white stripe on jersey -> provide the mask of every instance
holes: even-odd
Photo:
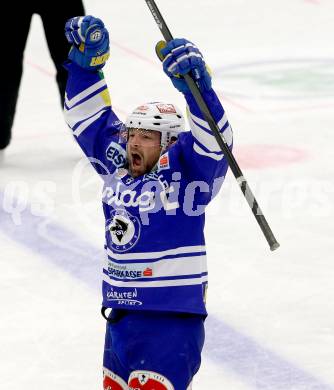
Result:
[[[213,159],[217,161],[218,161],[222,160],[224,156],[223,154],[219,155],[213,153],[209,153],[205,151],[199,146],[195,143],[194,143],[193,147],[194,151],[201,155],[212,158]]]
[[[91,98],[79,104],[73,108],[68,110],[65,107],[64,115],[65,113],[65,119],[68,125],[72,128],[80,121],[87,119],[98,113],[102,109],[107,106],[106,105],[105,101],[100,94],[96,94]]]
[[[209,131],[211,131],[211,130],[207,122],[204,120],[200,118],[199,118],[192,113],[191,112],[189,109],[188,111],[192,117],[192,119],[198,123],[200,125],[205,128]],[[225,125],[227,122],[227,118],[225,112],[223,116],[220,120],[219,120],[217,124],[220,129],[222,129]]]
[[[107,88],[106,81],[103,79],[98,82],[92,85],[88,88],[84,90],[80,93],[79,94],[74,96],[72,99],[68,99],[67,94],[66,92],[65,96],[65,102],[67,106],[69,109],[79,102],[80,101],[94,92],[98,90],[104,86]]]
[[[106,274],[103,274],[103,280],[108,284],[112,286],[125,287],[133,288],[156,287],[164,287],[179,286],[196,285],[200,285],[203,283],[208,281],[208,276],[206,275],[202,276],[198,278],[188,279],[162,280],[154,281],[138,281],[132,280],[127,282],[114,280],[109,278]]]
[[[115,263],[110,259],[106,259],[105,271],[108,271],[109,268],[116,271],[138,271],[143,272],[148,268],[152,270],[152,278],[169,277],[183,275],[190,275],[206,273],[207,271],[207,262],[206,255],[201,256],[194,256],[164,259],[153,262],[129,263],[125,264]],[[129,279],[120,277],[118,279]]]
[[[196,246],[180,247],[167,250],[163,251],[156,252],[136,253],[120,254],[112,252],[108,247],[106,250],[108,255],[117,260],[122,260],[127,261],[125,260],[142,259],[153,259],[160,258],[166,256],[180,255],[190,253],[206,252],[206,248],[203,244],[203,246]]]
[[[205,147],[210,151],[215,152],[222,152],[213,134],[208,133],[202,129],[194,122],[193,118],[197,118],[190,114],[189,119],[191,130],[193,135],[199,142],[201,144]],[[229,147],[232,143],[233,135],[230,125],[223,132],[222,134]],[[224,115],[222,119],[219,123],[223,123]],[[224,125],[228,121],[224,121]],[[220,130],[224,126],[220,127]]]
[[[101,110],[101,111],[97,113],[93,116],[82,123],[78,127],[73,133],[76,137],[79,137],[82,132],[92,123],[100,117],[105,111],[106,110]]]

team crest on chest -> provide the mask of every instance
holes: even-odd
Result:
[[[107,227],[110,235],[111,241],[111,248],[115,251],[124,252],[132,248],[136,244],[138,240],[140,235],[140,231],[141,227],[139,219],[131,214],[125,210],[120,209],[112,210],[111,218]]]

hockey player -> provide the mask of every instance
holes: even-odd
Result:
[[[174,39],[158,51],[163,60],[163,69],[174,85],[184,96],[187,103],[191,131],[185,131],[183,113],[172,103],[153,102],[140,104],[128,117],[124,126],[112,110],[108,89],[101,70],[109,56],[109,33],[100,19],[88,16],[69,19],[65,28],[67,40],[72,44],[67,64],[68,78],[65,99],[65,117],[78,143],[104,181],[103,204],[105,219],[105,265],[103,269],[103,309],[112,308],[107,324],[104,357],[104,389],[169,390],[190,390],[193,377],[199,368],[204,340],[205,298],[208,278],[204,234],[204,208],[221,187],[228,165],[182,76],[190,72],[196,80],[201,92],[226,140],[232,147],[232,132],[222,107],[211,85],[211,79],[202,56],[196,46],[184,39]]]

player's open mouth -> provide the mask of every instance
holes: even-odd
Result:
[[[133,166],[136,167],[140,166],[142,162],[142,157],[137,153],[131,153],[132,163]]]

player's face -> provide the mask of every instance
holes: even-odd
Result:
[[[146,173],[150,172],[158,160],[160,156],[161,148],[160,142],[161,138],[161,134],[159,132],[155,131],[139,129],[129,129],[127,152],[127,156],[128,158],[130,171],[133,177],[137,177]]]

